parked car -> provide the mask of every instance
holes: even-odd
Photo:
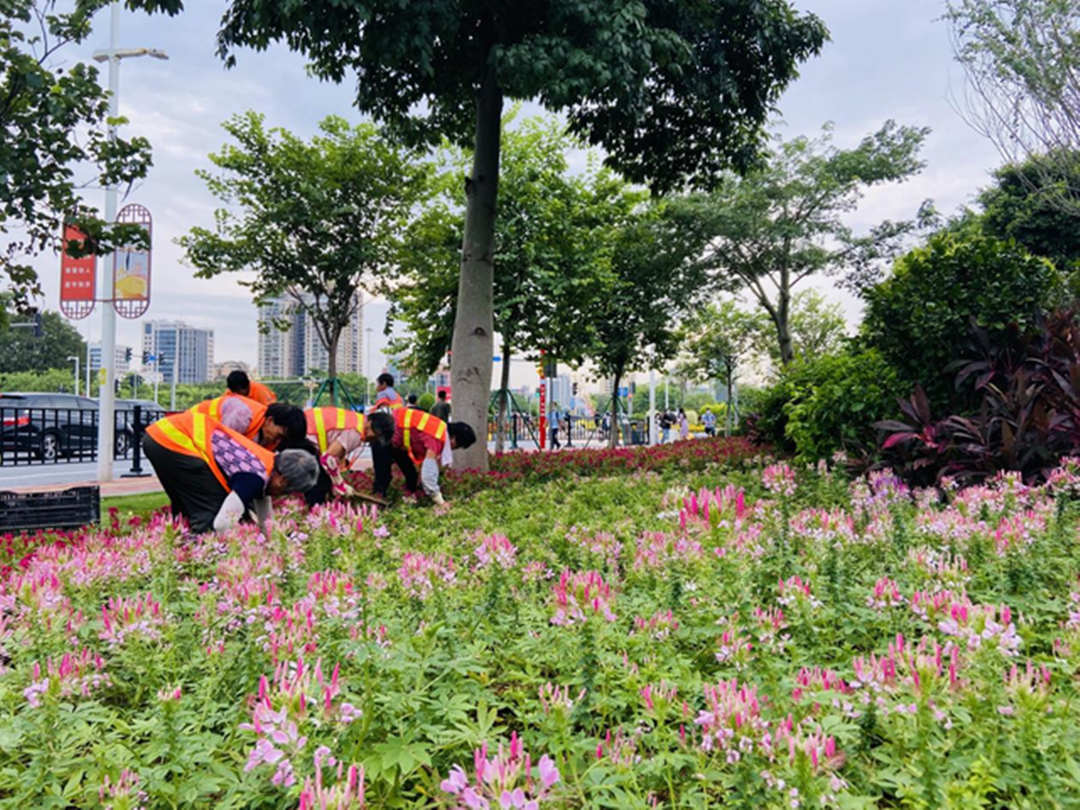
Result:
[[[99,404],[97,399],[70,394],[26,392],[0,394],[0,447],[5,452],[25,452],[45,461],[54,461],[58,458],[91,454],[97,444],[97,415]],[[142,406],[141,419],[144,426],[162,416],[166,411],[152,401],[116,399],[115,404],[114,457],[124,457],[129,452],[134,438],[133,422],[135,404]]]
[[[46,461],[53,461],[62,456],[78,455],[91,450],[96,446],[97,436],[96,416],[97,404],[95,400],[70,394],[12,392],[0,394],[0,447],[4,451],[26,452]]]

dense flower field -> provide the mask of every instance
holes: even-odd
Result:
[[[828,472],[737,462],[620,475],[507,481],[440,509],[401,506],[384,514],[338,506],[309,515],[281,509],[269,540],[244,527],[227,538],[186,539],[161,516],[41,546],[2,577],[0,598],[0,805],[16,807],[444,807],[489,808],[803,807],[1030,808],[1078,806],[1080,777],[1080,572],[1074,492],[1080,492],[1080,466],[1067,465],[1040,489],[1006,476],[983,488],[910,492],[887,473],[852,482]]]

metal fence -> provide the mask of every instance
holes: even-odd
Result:
[[[557,427],[549,422],[545,439],[546,446],[585,447],[594,447],[606,445],[610,436],[610,420],[601,416],[593,417],[571,416],[568,421],[565,417],[559,420]],[[505,445],[511,449],[521,446],[535,447],[539,437],[537,419],[529,415],[517,413],[506,417]],[[619,445],[639,445],[648,443],[646,419],[628,419],[624,417],[620,420]],[[488,425],[488,440],[494,442],[498,429],[497,422],[493,419]]]
[[[97,437],[98,413],[97,409],[80,409],[0,407],[0,466],[12,466],[93,461],[97,459],[98,445]],[[119,409],[115,411],[114,459],[129,459],[135,444],[146,425],[165,415],[165,411],[143,411],[139,406],[132,409]]]

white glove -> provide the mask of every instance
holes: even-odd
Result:
[[[421,466],[420,477],[423,488],[427,494],[433,497],[440,493],[439,486],[439,471],[438,462],[433,458],[425,458]]]
[[[235,492],[230,492],[220,508],[213,522],[213,529],[217,532],[222,532],[234,527],[243,516],[246,510],[242,500]]]
[[[438,490],[435,493],[431,495],[432,499],[435,504],[440,506],[445,505],[446,501]]]

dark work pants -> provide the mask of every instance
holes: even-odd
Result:
[[[391,465],[395,462],[405,478],[405,488],[408,493],[413,493],[417,491],[419,482],[417,469],[405,449],[373,443],[371,447],[372,451],[374,478],[373,492],[378,495],[385,496],[389,487],[392,472]]]
[[[206,462],[201,459],[167,449],[159,444],[149,435],[143,435],[143,450],[170,500],[172,515],[183,515],[187,520],[192,531],[198,533],[211,531],[214,519],[229,493],[217,479]]]

